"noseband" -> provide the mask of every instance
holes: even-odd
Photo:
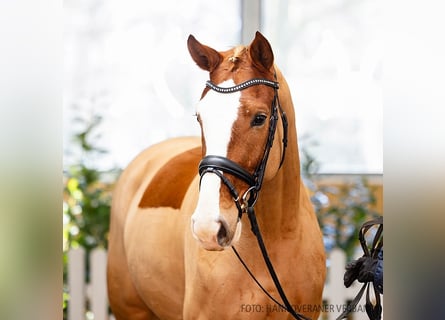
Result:
[[[243,90],[252,86],[261,85],[265,85],[274,88],[274,97],[271,104],[271,112],[268,136],[263,155],[253,174],[251,174],[240,165],[225,157],[214,155],[205,156],[201,161],[199,165],[199,172],[201,180],[206,173],[213,173],[217,175],[229,190],[238,210],[238,221],[249,206],[253,208],[257,200],[258,194],[262,185],[267,162],[271,148],[272,148],[278,120],[278,113],[281,113],[283,129],[283,149],[280,164],[280,168],[284,160],[287,143],[287,118],[279,103],[278,94],[279,82],[259,78],[255,78],[232,87],[220,87],[208,80],[205,85],[210,89],[223,94],[228,94]],[[233,185],[222,173],[229,174],[245,182],[249,187],[245,193],[240,197],[236,189]]]
[[[281,113],[283,129],[283,149],[281,157],[280,168],[284,160],[287,143],[287,130],[288,124],[286,115],[279,102],[278,95],[279,84],[278,82],[265,79],[255,78],[232,87],[223,88],[216,85],[210,81],[206,81],[206,87],[219,93],[228,94],[243,90],[249,87],[257,85],[265,85],[274,88],[274,97],[271,104],[271,115],[269,123],[269,131],[263,155],[253,174],[251,174],[240,165],[225,157],[214,155],[204,156],[199,165],[200,182],[206,173],[212,173],[217,175],[229,190],[238,210],[238,222],[241,218],[243,213],[246,212],[251,224],[251,230],[255,234],[265,262],[277,290],[284,304],[282,304],[272,296],[267,291],[258,281],[243,260],[233,245],[232,249],[244,267],[263,292],[278,305],[291,314],[295,319],[302,320],[309,320],[306,317],[296,312],[288,300],[283,290],[268,254],[262,238],[256,218],[254,208],[262,185],[266,167],[270,151],[273,145],[278,119],[278,113]],[[249,187],[245,193],[240,198],[239,194],[233,184],[225,177],[223,173],[229,174],[245,182]]]

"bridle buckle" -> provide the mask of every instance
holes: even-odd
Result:
[[[258,191],[256,186],[251,186],[245,191],[241,198],[241,207],[243,210],[245,213],[248,207],[253,207],[255,204],[257,200],[258,196]]]

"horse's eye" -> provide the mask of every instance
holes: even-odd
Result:
[[[259,114],[255,115],[251,123],[252,128],[253,127],[255,126],[259,126],[263,125],[267,117],[265,114]]]

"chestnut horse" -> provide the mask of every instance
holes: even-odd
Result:
[[[133,160],[122,174],[115,188],[112,206],[107,273],[110,304],[116,319],[290,319],[291,315],[280,308],[265,294],[248,274],[230,247],[234,247],[257,280],[272,297],[281,302],[279,294],[266,266],[255,235],[251,231],[246,209],[254,206],[258,225],[274,269],[290,304],[301,314],[315,320],[319,316],[325,277],[325,256],[320,229],[309,198],[301,179],[294,111],[288,85],[275,63],[270,43],[258,31],[251,44],[220,52],[200,43],[190,34],[188,41],[188,48],[192,58],[199,67],[209,72],[209,79],[197,107],[196,113],[202,134],[201,138],[189,137],[171,139],[148,148]]]

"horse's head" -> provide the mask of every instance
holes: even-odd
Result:
[[[275,134],[275,128],[271,134],[272,121],[277,122],[277,108],[273,105],[278,102],[273,53],[270,44],[258,31],[250,46],[239,46],[227,51],[219,52],[198,42],[191,34],[188,39],[188,49],[193,59],[199,67],[209,72],[210,82],[204,90],[196,112],[202,133],[203,162],[200,168],[201,179],[198,203],[191,222],[192,232],[206,250],[221,250],[233,244],[240,238],[241,230],[240,209],[251,195],[248,191],[258,179],[258,171],[262,164],[267,165],[260,174],[265,181],[274,177],[279,169],[283,154],[283,149],[281,143],[275,143],[266,156],[267,145]],[[265,81],[239,87],[232,88],[252,79],[260,79]],[[220,89],[232,87],[229,94]],[[279,134],[284,134],[278,128]]]

